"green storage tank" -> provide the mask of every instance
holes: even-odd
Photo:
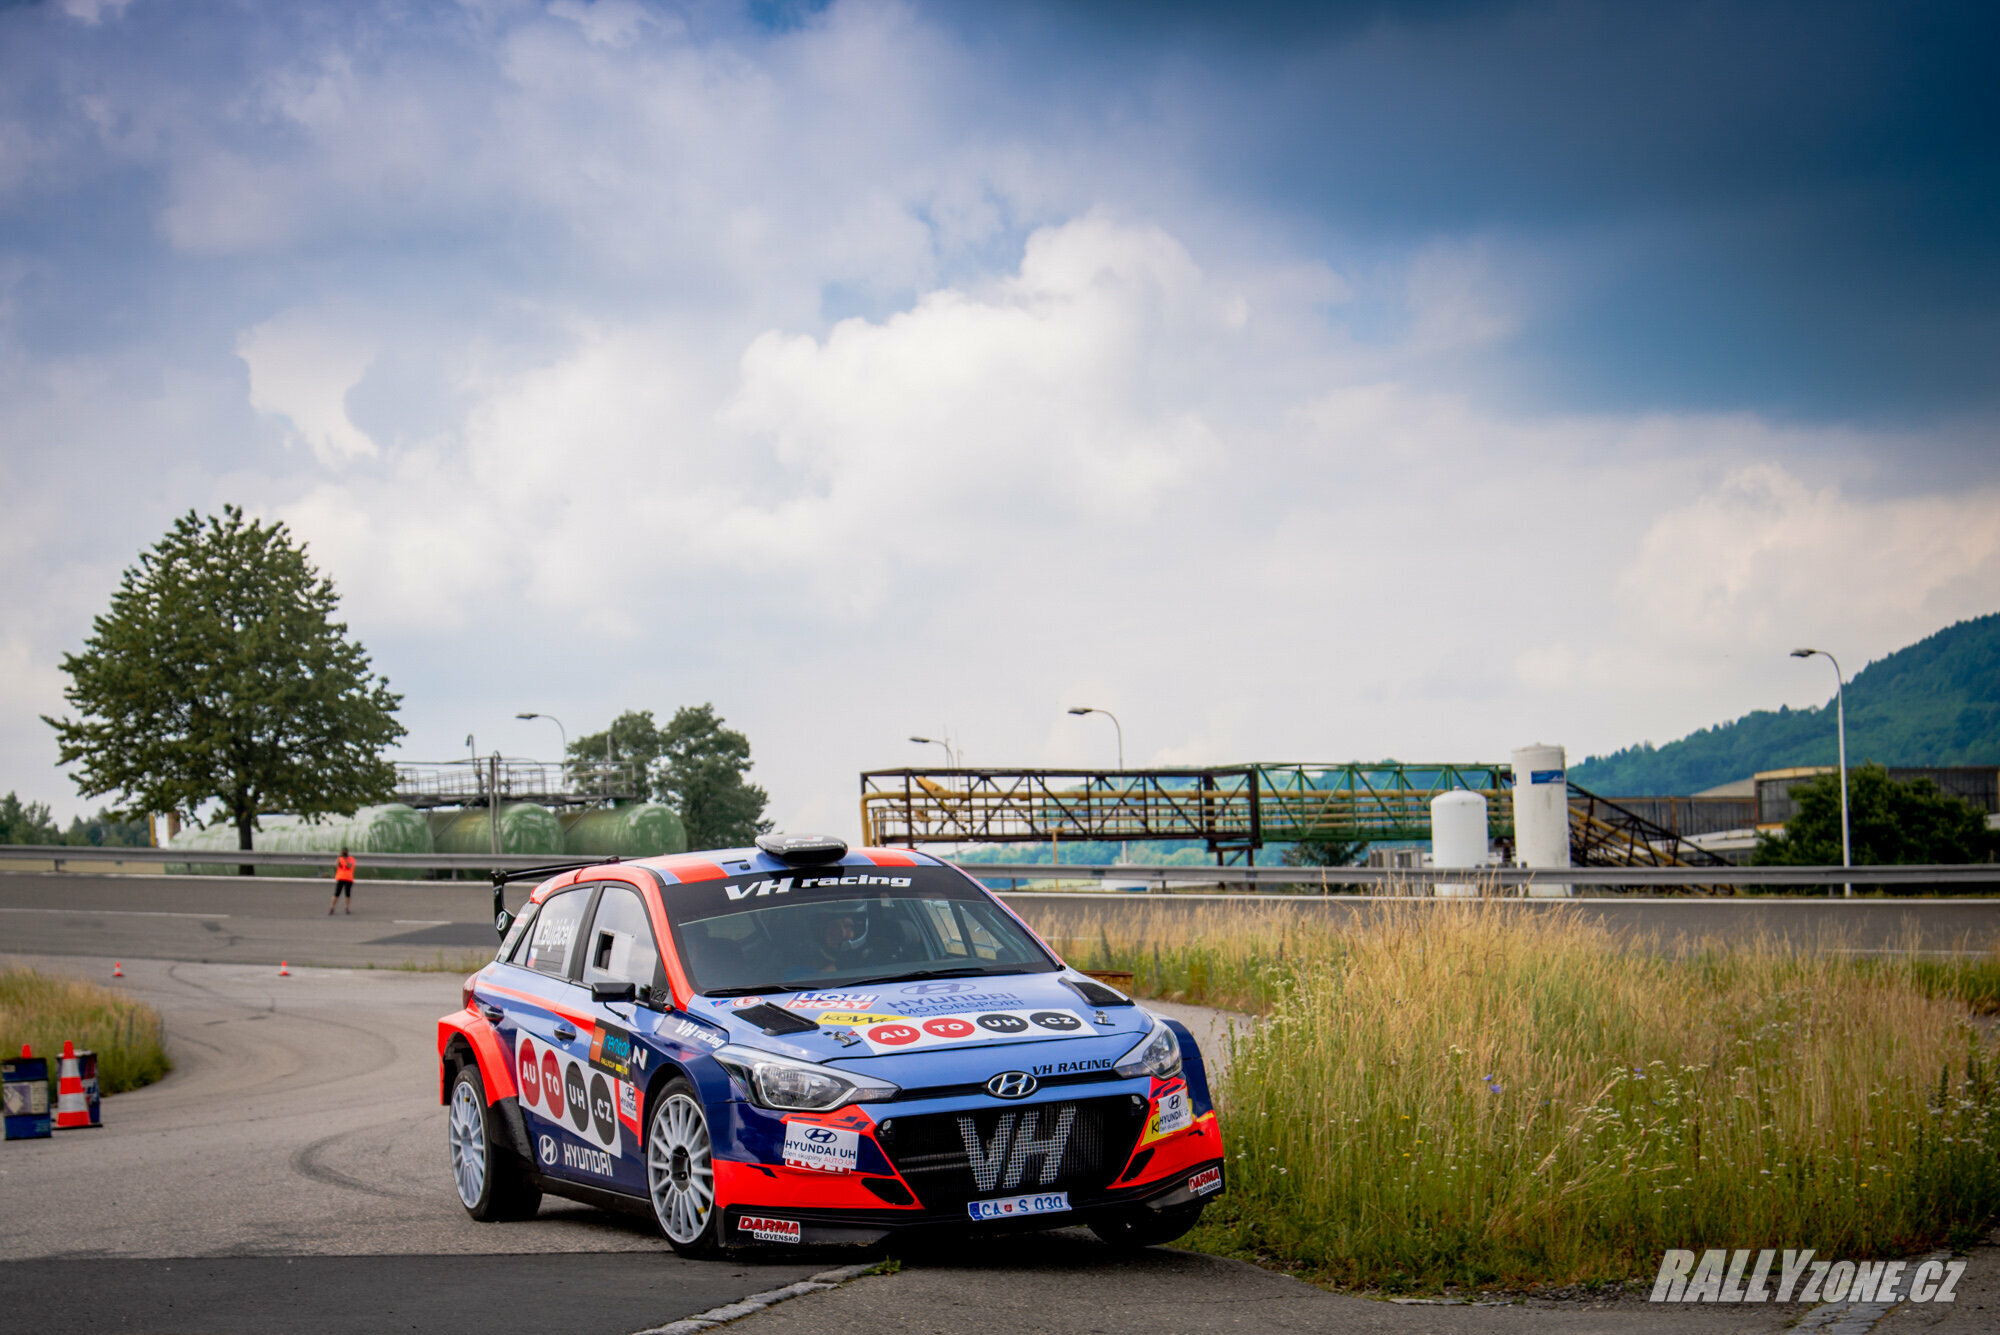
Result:
[[[393,803],[359,808],[352,817],[327,816],[311,820],[289,815],[270,815],[259,818],[262,828],[253,832],[254,851],[315,853],[326,857],[325,869],[291,866],[262,866],[257,869],[260,875],[286,877],[331,875],[333,860],[344,846],[358,856],[369,853],[428,854],[434,851],[431,831],[423,816],[408,806]],[[239,838],[233,825],[217,824],[202,829],[184,828],[168,846],[236,852]],[[370,868],[363,864],[358,873],[366,879],[420,879],[426,872],[410,868]],[[233,866],[210,863],[169,863],[169,872],[217,875],[233,874]]]
[[[688,846],[684,824],[673,810],[660,804],[637,802],[564,814],[564,852],[571,857],[648,857],[687,852]]]
[[[503,803],[500,809],[500,853],[511,855],[547,855],[558,859],[564,852],[564,833],[558,818],[546,808],[531,803]],[[488,811],[484,808],[469,808],[452,814],[435,813],[433,827],[435,851],[442,854],[484,855],[493,852]]]

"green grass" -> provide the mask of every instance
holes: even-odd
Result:
[[[162,1078],[172,1067],[165,1050],[162,1020],[152,1008],[123,993],[82,980],[55,976],[24,968],[0,968],[0,1052],[15,1056],[27,1042],[35,1055],[50,1057],[49,1074],[52,1089],[59,1073],[56,1061],[65,1040],[97,1053],[99,1093],[107,1095],[137,1088]]]
[[[1386,905],[1347,929],[1272,917],[1134,916],[1121,936],[1076,934],[1064,947],[1086,967],[1132,968],[1142,992],[1265,1012],[1267,1019],[1235,1048],[1222,1099],[1231,1186],[1190,1241],[1343,1286],[1390,1291],[1554,1286],[1648,1278],[1667,1247],[1812,1247],[1831,1255],[1897,1255],[1974,1240],[2000,1215],[2000,1098],[1991,1046],[1965,1012],[1991,998],[1995,963],[1785,951],[1758,940],[1677,952],[1618,936],[1574,913],[1521,914],[1489,901]]]
[[[391,965],[379,966],[371,962],[363,966],[370,970],[381,968],[396,971],[470,974],[493,962],[494,951],[468,950],[456,952],[449,956],[440,947],[431,959],[417,958],[407,959]]]

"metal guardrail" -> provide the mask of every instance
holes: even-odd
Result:
[[[962,870],[984,881],[1110,881],[1153,886],[1186,885],[1334,887],[1473,882],[1512,889],[1541,884],[1642,887],[1713,886],[1829,887],[1843,885],[2000,884],[2000,864],[1839,867],[1711,867],[1433,868],[1182,866],[959,863]],[[0,862],[35,862],[116,863],[292,866],[331,870],[331,859],[323,853],[208,850],[178,848],[0,845]],[[416,854],[355,854],[360,868],[482,871],[523,869],[549,864],[551,855]]]
[[[1841,867],[1695,867],[1451,868],[1287,867],[1010,864],[959,863],[962,870],[984,881],[1094,880],[1158,886],[1163,891],[1168,885],[1285,886],[1386,886],[1391,884],[1474,883],[1513,889],[1544,885],[1659,887],[1708,886],[1829,888],[1843,885],[2000,884],[2000,864]]]
[[[326,853],[189,849],[182,848],[0,845],[0,862],[53,862],[59,872],[65,862],[92,863],[198,864],[225,866],[299,866],[331,871],[334,859]],[[449,854],[373,854],[355,853],[356,862],[361,869],[454,870],[479,871],[519,869],[547,865],[553,860],[548,853],[525,855]]]

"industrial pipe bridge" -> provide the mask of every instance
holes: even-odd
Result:
[[[1512,771],[1508,764],[1382,764],[1256,764],[1203,769],[1142,770],[942,769],[901,768],[861,774],[861,823],[865,842],[877,846],[893,844],[1164,840],[1202,841],[1220,864],[1240,857],[1254,865],[1256,850],[1268,843],[1330,838],[1375,841],[1429,840],[1431,798],[1460,789],[1485,796],[1491,838],[1513,840]],[[1750,825],[1755,818],[1730,798],[1728,812],[1691,805],[1702,799],[1675,799],[1669,809],[1645,814],[1570,784],[1572,863],[1587,866],[1726,866],[1723,859],[1687,841],[1686,834]]]

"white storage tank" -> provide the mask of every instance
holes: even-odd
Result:
[[[1485,798],[1476,792],[1458,790],[1440,794],[1431,801],[1433,866],[1437,868],[1475,868],[1485,865],[1489,856],[1488,810]],[[1476,885],[1470,882],[1441,882],[1436,885],[1435,893],[1440,896],[1468,896],[1476,893]]]
[[[1536,745],[1515,750],[1512,756],[1514,809],[1517,865],[1530,868],[1568,868],[1570,864],[1570,824],[1565,752],[1560,745]],[[1568,884],[1544,884],[1538,880],[1527,892],[1534,897],[1566,897],[1572,892]]]

